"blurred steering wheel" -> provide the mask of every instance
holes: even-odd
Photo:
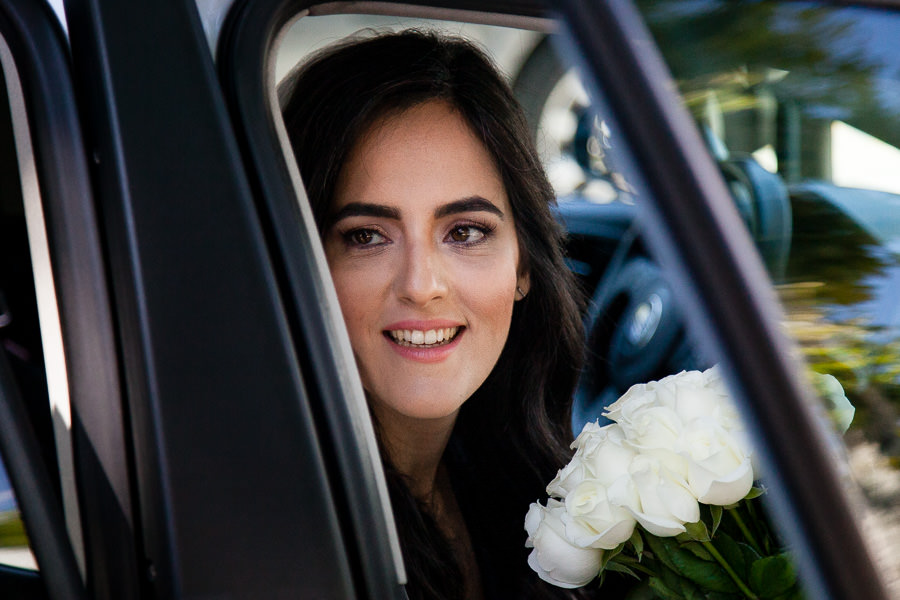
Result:
[[[578,433],[584,423],[600,418],[604,409],[634,384],[646,382],[674,373],[700,367],[689,343],[675,298],[659,267],[642,252],[636,228],[633,224],[629,231],[620,239],[611,259],[595,288],[584,320],[587,338],[585,367],[578,383],[573,410],[573,429]],[[608,133],[589,108],[589,101],[572,70],[560,63],[548,38],[544,38],[528,57],[512,86],[525,111],[558,196],[579,192],[592,182],[603,181],[610,183],[606,188],[616,190],[604,150],[609,147]],[[610,201],[615,201],[618,193],[614,192]]]

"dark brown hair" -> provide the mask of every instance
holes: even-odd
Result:
[[[462,408],[444,461],[450,466],[458,499],[481,559],[490,555],[492,576],[502,580],[504,598],[557,595],[527,568],[523,520],[529,504],[544,495],[544,486],[568,458],[571,400],[583,353],[583,337],[576,288],[562,255],[562,232],[549,209],[556,199],[538,158],[524,116],[509,87],[485,54],[468,41],[427,32],[406,31],[379,35],[330,47],[294,70],[278,88],[285,124],[320,231],[326,229],[336,183],[349,153],[373,124],[427,101],[443,100],[459,111],[488,150],[502,178],[512,210],[520,249],[521,269],[530,273],[530,292],[515,304],[508,340],[492,373]],[[386,462],[385,466],[410,579],[410,598],[462,598],[461,577],[449,546],[426,511],[421,510],[399,474]]]

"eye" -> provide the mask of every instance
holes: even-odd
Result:
[[[453,242],[462,243],[474,243],[480,241],[486,237],[486,231],[480,227],[473,225],[460,225],[455,227],[449,232],[448,236]]]
[[[361,228],[349,231],[343,236],[347,244],[353,246],[371,246],[378,245],[385,242],[386,238],[376,230],[372,229]]]

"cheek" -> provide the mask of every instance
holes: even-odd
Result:
[[[493,328],[501,328],[504,339],[512,315],[517,278],[515,261],[505,261],[502,268],[495,267],[468,271],[462,279],[462,283],[457,288],[459,295],[472,311],[478,315],[485,324]]]
[[[374,276],[371,270],[364,273],[338,269],[332,269],[332,278],[334,282],[343,317],[354,348],[361,342],[361,335],[366,329],[366,323],[370,321],[377,310],[377,302],[381,295],[376,283],[381,279]]]

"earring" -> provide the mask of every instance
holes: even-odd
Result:
[[[526,292],[522,291],[522,290],[518,285],[516,288],[517,300],[521,300],[522,299],[526,296]]]

